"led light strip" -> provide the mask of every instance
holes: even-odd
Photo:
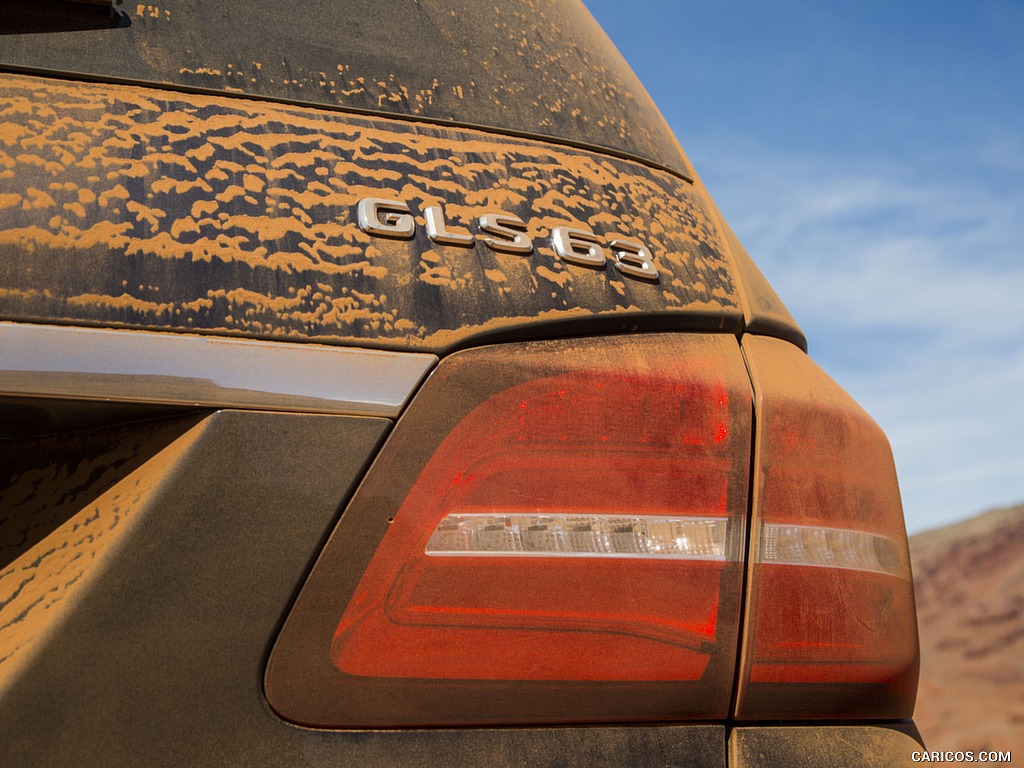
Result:
[[[443,556],[509,556],[674,559],[725,561],[727,518],[706,518],[560,512],[554,514],[535,511],[519,513],[449,513],[439,522],[425,548],[426,555]]]
[[[903,577],[908,577],[908,570],[894,541],[888,537],[863,531],[808,526],[768,523],[763,526],[759,560],[763,563],[848,569],[873,572]]]

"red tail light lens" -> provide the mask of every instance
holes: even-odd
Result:
[[[418,395],[339,524],[285,626],[268,669],[269,702],[287,719],[322,727],[628,721],[726,717],[736,655],[750,448],[751,401],[748,380],[735,339],[729,336],[664,335],[510,345],[467,351],[445,359]]]
[[[889,446],[880,428],[836,385],[798,349],[775,339],[747,336],[742,342],[756,391],[758,422],[747,606],[736,717],[742,719],[905,718],[912,714],[917,681],[918,643],[910,564],[897,480]]]

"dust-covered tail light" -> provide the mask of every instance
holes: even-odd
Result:
[[[271,658],[266,683],[269,702],[285,719],[321,728],[718,719],[727,717],[735,672],[751,445],[752,394],[735,337],[666,334],[503,345],[460,352],[443,360],[405,414],[338,525],[286,622]]]
[[[742,344],[755,388],[757,427],[750,561],[736,715],[737,720],[907,718],[913,713],[918,671],[918,641],[909,554],[895,470],[889,445],[880,429],[859,406],[797,348],[772,338],[745,336]]]

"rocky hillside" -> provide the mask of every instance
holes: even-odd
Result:
[[[948,750],[1012,750],[1015,759],[1024,758],[1024,504],[1010,508],[993,510],[970,520],[911,537],[911,547],[921,636],[922,670],[915,720],[929,749]]]

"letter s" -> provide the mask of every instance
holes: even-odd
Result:
[[[495,251],[521,255],[530,255],[533,250],[532,240],[525,234],[526,224],[519,217],[505,213],[485,213],[478,218],[480,231],[495,237],[484,237],[483,242]]]

